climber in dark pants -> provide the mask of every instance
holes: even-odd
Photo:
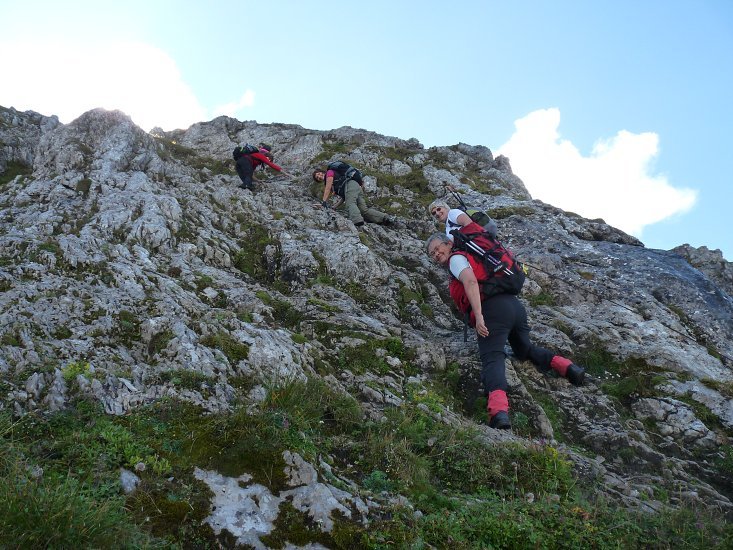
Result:
[[[258,152],[248,153],[241,154],[236,160],[235,169],[242,182],[239,188],[254,190],[253,181],[253,175],[256,168],[264,164],[290,178],[294,177],[272,162],[273,157],[268,146],[260,145]]]
[[[449,289],[451,296],[459,310],[465,314],[470,314],[470,323],[477,331],[479,352],[482,364],[482,382],[486,393],[490,428],[511,429],[508,411],[508,404],[504,346],[508,341],[515,355],[521,360],[530,360],[543,372],[554,370],[575,385],[582,385],[586,373],[583,368],[574,364],[570,360],[531,343],[526,310],[515,294],[501,293],[488,297],[481,291],[481,284],[491,279],[485,266],[470,253],[454,250],[452,240],[445,234],[435,233],[427,241],[427,252],[436,262],[449,267],[451,274]],[[480,226],[469,224],[478,230],[483,231]]]

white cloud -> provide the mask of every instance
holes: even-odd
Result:
[[[92,108],[118,109],[129,115],[134,122],[146,130],[159,126],[167,130],[189,127],[192,123],[207,120],[207,113],[181,75],[174,61],[166,52],[144,43],[120,43],[96,46],[92,48],[72,44],[0,43],[0,55],[6,80],[0,88],[0,105],[57,115],[62,122],[67,123]]]
[[[608,223],[638,237],[646,226],[687,211],[695,204],[697,190],[672,187],[665,176],[652,174],[650,164],[658,152],[658,135],[649,132],[637,134],[622,130],[609,140],[598,140],[589,156],[584,157],[570,141],[561,139],[558,130],[561,112],[557,109],[547,109],[533,112],[515,122],[515,134],[496,152],[509,157],[514,173],[521,178],[533,197],[588,218],[602,218]]]
[[[238,102],[232,102],[216,107],[213,112],[214,116],[219,116],[224,115],[236,118],[237,112],[246,107],[251,107],[254,105],[255,97],[255,92],[248,89],[244,93]]]

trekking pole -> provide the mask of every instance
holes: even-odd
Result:
[[[468,207],[465,203],[460,195],[451,185],[445,184],[444,186],[452,195],[459,203],[463,208],[464,210],[468,208]]]
[[[464,234],[457,229],[450,232],[454,237],[454,242],[460,246],[471,251],[481,258],[494,266],[493,272],[496,273],[502,271],[507,275],[513,275],[514,273],[510,270],[506,264],[493,256],[487,251],[483,250],[480,246],[473,242],[472,237]]]

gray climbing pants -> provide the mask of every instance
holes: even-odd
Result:
[[[346,184],[344,191],[344,203],[342,206],[346,211],[348,218],[355,224],[361,224],[365,221],[373,223],[382,223],[388,215],[375,209],[367,206],[363,189],[355,180],[349,180]]]

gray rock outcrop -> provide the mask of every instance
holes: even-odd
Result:
[[[466,411],[425,409],[443,423],[458,426],[470,423],[464,415],[480,392],[475,340],[464,343],[461,323],[450,310],[445,273],[424,254],[424,240],[435,228],[425,207],[451,184],[469,204],[488,210],[498,223],[501,238],[530,266],[524,294],[536,343],[587,362],[590,383],[577,389],[514,358],[507,360],[513,406],[525,414],[532,434],[551,440],[563,432],[564,448],[580,475],[602,479],[603,494],[631,508],[659,510],[651,488],[659,484],[688,499],[730,511],[733,486],[714,466],[729,446],[733,428],[733,266],[717,252],[685,246],[669,251],[647,249],[635,238],[598,220],[589,220],[532,199],[506,159],[481,146],[424,147],[418,143],[350,128],[319,132],[293,125],[244,122],[222,117],[173,132],[142,132],[124,113],[93,110],[64,126],[55,118],[0,107],[0,351],[1,407],[17,414],[59,411],[81,394],[97,401],[114,416],[168,396],[183,399],[213,413],[230,410],[238,399],[256,408],[277,381],[321,377],[334,389],[356,397],[368,419],[377,421],[404,401],[407,387],[420,387],[452,364],[459,364]],[[325,464],[309,464],[292,452],[285,457],[290,488],[277,494],[245,477],[233,479],[212,471],[195,471],[215,494],[209,523],[216,533],[224,528],[242,543],[258,548],[285,500],[328,532],[334,513],[367,523],[371,509],[347,479],[338,487],[323,480]],[[400,218],[400,229],[368,225],[361,231],[339,213],[333,219],[317,205],[309,170],[336,157],[356,163],[368,176],[369,200]],[[256,193],[240,190],[229,156],[235,143],[272,143],[279,164],[299,176],[292,183],[277,176],[258,182]],[[381,349],[373,353],[374,369],[339,363],[339,370],[322,371],[323,357],[340,357],[374,339],[398,338],[412,352],[418,372],[407,375],[397,354]],[[481,428],[489,445],[524,439]],[[234,382],[242,377],[255,381],[243,395]]]

